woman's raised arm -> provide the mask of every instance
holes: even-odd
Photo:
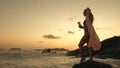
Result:
[[[84,29],[84,28],[80,23],[79,21],[78,24],[79,28]]]

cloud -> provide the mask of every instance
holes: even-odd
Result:
[[[43,43],[43,41],[38,41],[39,43]]]
[[[75,32],[71,31],[66,32],[69,34],[75,34]]]
[[[67,20],[72,21],[78,18],[74,16],[72,17],[67,18],[69,19]]]
[[[59,39],[61,37],[59,36],[55,36],[51,34],[47,35],[43,35],[44,38],[51,39]]]

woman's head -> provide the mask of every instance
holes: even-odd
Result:
[[[91,13],[91,9],[90,8],[86,8],[83,13],[84,17],[85,16],[90,13]]]
[[[83,13],[84,17],[85,16],[88,14],[91,21],[92,23],[94,19],[92,12],[91,14],[91,9],[90,8],[86,8]]]

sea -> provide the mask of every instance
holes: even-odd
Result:
[[[71,67],[75,64],[78,64],[80,62],[80,58],[76,58],[75,56],[67,56],[66,57],[65,52],[53,53],[44,53],[44,54],[39,51],[26,50],[20,51],[12,51],[6,50],[4,51],[0,51],[0,68],[73,68]],[[120,59],[110,59],[112,58],[103,59],[95,58],[94,56],[94,60],[100,62],[101,62],[112,65],[113,68],[120,68]],[[85,59],[87,60],[90,58],[88,57]]]

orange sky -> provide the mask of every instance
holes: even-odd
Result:
[[[77,23],[79,21],[82,23],[84,21],[83,10],[87,7],[89,6],[90,7],[95,18],[94,22],[94,26],[100,38],[100,40],[104,40],[105,39],[116,35],[120,35],[120,30],[119,32],[120,26],[119,28],[120,22],[119,24],[120,18],[120,10],[119,8],[120,4],[120,0],[75,0],[0,0],[0,48],[6,48],[17,47],[25,49],[45,48],[61,48],[74,49],[78,48],[77,44],[78,44],[80,40],[83,35],[83,30],[80,29],[80,32]]]

